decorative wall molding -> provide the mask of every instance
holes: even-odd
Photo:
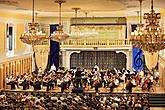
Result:
[[[21,19],[12,18],[0,17],[0,22],[7,23],[11,22],[9,23],[19,24],[27,24],[25,23],[31,22],[31,20],[27,20]]]

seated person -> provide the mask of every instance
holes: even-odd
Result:
[[[132,91],[132,86],[133,88],[132,80],[129,80],[127,84],[126,85],[126,89],[130,94]]]

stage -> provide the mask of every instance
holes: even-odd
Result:
[[[161,86],[160,85],[156,85],[156,86],[152,88],[150,92],[146,91],[143,91],[141,87],[133,87],[132,92],[133,93],[165,93],[165,92]],[[121,83],[116,89],[115,87],[113,93],[126,93],[128,92],[124,89],[124,85]],[[6,89],[1,89],[3,90],[10,91],[34,91],[33,87],[30,86],[30,89],[24,90],[23,90],[21,86],[19,86],[21,87],[13,90],[10,89],[10,85],[9,87],[8,85]],[[88,86],[82,90],[84,90],[84,93],[95,93],[95,89],[90,87],[91,86]],[[110,89],[106,87],[106,88],[101,87],[100,89],[99,87],[99,92],[97,93],[110,93]],[[56,86],[54,89],[47,91],[50,92],[61,93],[61,88]],[[66,93],[71,93],[73,88],[73,85],[72,84],[69,88],[69,89],[63,91]],[[39,90],[37,91],[43,92],[47,92],[46,89],[47,88],[43,86],[41,90]]]

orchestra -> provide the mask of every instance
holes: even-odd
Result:
[[[143,70],[139,70],[137,74],[136,75],[134,71],[124,70],[126,69],[120,70],[118,70],[115,68],[112,70],[107,69],[107,70],[100,69],[99,71],[98,66],[90,71],[91,70],[86,70],[78,67],[76,71],[71,70],[67,70],[62,72],[59,72],[54,70],[50,71],[46,71],[42,74],[41,68],[38,73],[33,72],[31,73],[25,73],[22,75],[14,77],[13,75],[9,76],[6,77],[6,83],[11,86],[11,89],[15,89],[20,88],[21,85],[23,89],[24,90],[28,90],[31,86],[35,90],[40,90],[44,87],[46,87],[46,91],[48,91],[52,90],[57,87],[61,87],[61,93],[70,88],[71,84],[73,87],[86,89],[87,87],[94,88],[96,92],[99,92],[99,88],[103,87],[104,88],[109,88],[110,93],[122,83],[124,87],[122,88],[130,92],[132,92],[132,88],[137,87],[141,87],[143,91],[145,90],[150,91],[155,80],[156,82],[157,81],[159,77],[157,72],[155,72],[156,74],[154,75],[150,72],[146,75],[145,76]]]

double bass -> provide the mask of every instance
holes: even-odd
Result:
[[[148,86],[148,85],[151,81],[150,78],[147,78],[144,82],[144,84],[142,86],[142,90],[146,90]]]

